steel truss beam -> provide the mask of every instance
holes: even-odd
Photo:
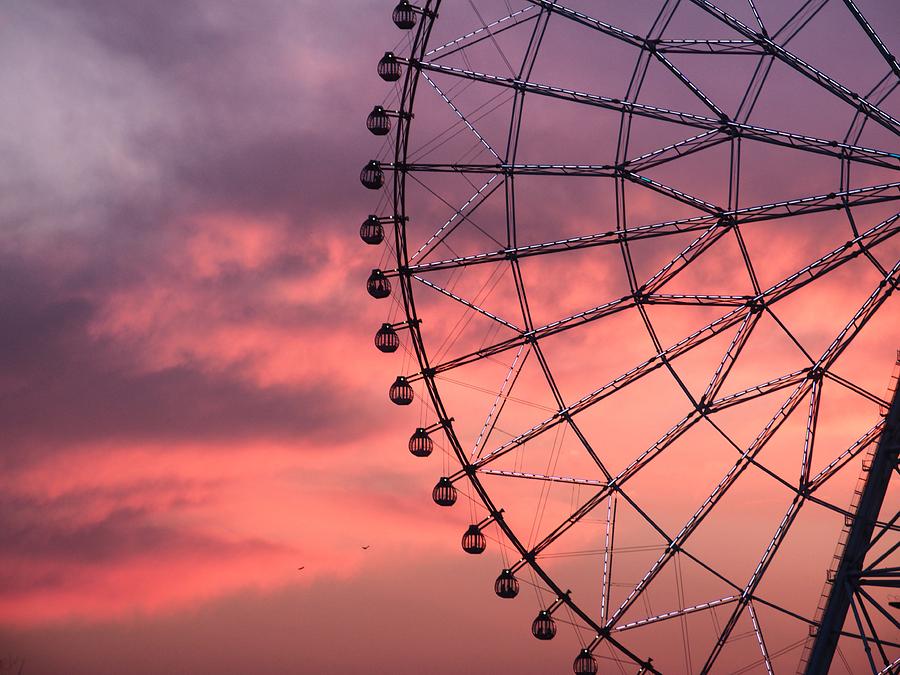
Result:
[[[720,217],[732,217],[738,225],[856,207],[871,204],[900,200],[900,182],[893,182],[820,195],[814,195],[776,202],[723,211],[717,216],[707,215],[632,227],[546,242],[524,245],[430,262],[417,263],[406,268],[405,272],[414,274],[471,265],[483,264],[598,246],[619,244],[623,240],[637,240],[695,232],[708,229]],[[455,216],[418,250],[421,251],[454,220]],[[384,271],[387,276],[396,276],[401,272],[397,268]],[[458,212],[462,211],[474,200],[473,196]]]
[[[900,134],[900,122],[861,96],[804,61],[768,37],[756,31],[707,0],[690,0],[694,4],[703,9],[743,36],[758,43],[769,53],[821,87],[860,111],[864,115],[896,135]]]
[[[822,139],[800,134],[680,111],[535,82],[448,66],[433,62],[409,60],[409,65],[420,69],[513,89],[519,91],[602,108],[621,113],[632,114],[657,120],[684,125],[704,130],[719,130],[734,136],[756,141],[760,141],[839,158],[846,157],[852,160],[896,170],[900,156],[896,153],[853,145],[833,140]]]
[[[860,587],[867,572],[864,563],[866,555],[870,549],[874,530],[892,474],[897,470],[900,447],[900,387],[897,387],[884,427],[870,466],[865,483],[840,561],[834,575],[831,589],[813,645],[805,673],[809,675],[826,675],[830,668],[837,646],[841,631],[854,598],[864,592]],[[855,607],[853,608],[861,634],[865,635]],[[890,585],[897,588],[900,583],[895,579]],[[872,634],[869,639],[878,642],[877,635]]]

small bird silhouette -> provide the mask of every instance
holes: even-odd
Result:
[[[301,570],[305,569],[305,566],[297,567],[298,571],[303,571]]]
[[[361,548],[364,550],[368,550],[370,547],[370,545],[361,546]]]

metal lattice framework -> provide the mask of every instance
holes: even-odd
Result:
[[[402,51],[385,53],[377,72],[397,88],[369,117],[368,129],[386,138],[382,158],[366,165],[360,178],[366,187],[382,191],[382,201],[360,230],[366,244],[384,244],[383,265],[369,278],[368,291],[376,298],[394,297],[392,315],[375,336],[380,351],[404,350],[415,364],[391,386],[390,399],[403,406],[420,399],[422,421],[408,444],[413,456],[428,457],[437,443],[456,464],[434,489],[435,502],[451,506],[465,483],[485,517],[474,516],[462,542],[467,553],[482,553],[495,532],[506,560],[494,591],[502,598],[516,597],[520,581],[535,586],[540,607],[531,632],[541,640],[556,636],[556,621],[571,624],[582,645],[573,665],[576,673],[597,673],[600,661],[619,672],[802,672],[808,665],[835,574],[840,575],[848,541],[860,539],[860,496],[877,490],[881,507],[868,516],[868,535],[855,548],[862,571],[852,582],[849,619],[836,627],[838,658],[852,673],[861,663],[875,674],[900,669],[900,622],[881,591],[897,586],[900,537],[891,480],[896,471],[896,449],[879,486],[866,480],[886,422],[877,415],[842,448],[830,446],[820,414],[824,391],[838,391],[887,415],[888,400],[840,370],[840,363],[867,326],[883,317],[900,278],[896,246],[900,214],[889,210],[900,197],[899,121],[890,113],[900,79],[897,59],[853,0],[808,0],[774,23],[754,0],[742,0],[745,19],[707,0],[662,1],[641,35],[562,3],[540,0],[496,3],[506,10],[494,17],[490,3],[468,3],[473,24],[456,24],[449,3],[433,0],[415,7],[404,0],[394,11],[393,21],[406,32]],[[786,504],[742,578],[694,543],[695,535],[753,475],[787,494]],[[702,428],[728,452],[726,464],[679,526],[671,527],[644,505],[641,478]],[[521,161],[529,126],[525,103],[544,100],[614,120],[614,151],[599,164]],[[560,382],[551,344],[626,315],[637,317],[653,348],[638,362],[617,360],[618,373],[577,394]],[[609,411],[622,394],[662,378],[673,384],[687,410],[653,441],[621,462],[609,455],[590,420],[591,410]],[[810,569],[825,588],[820,605],[800,610],[764,584],[782,558],[801,514],[814,509],[840,521],[841,532],[831,571]],[[585,91],[535,76],[548,56],[546,37],[557,26],[628,52],[632,59],[624,92]],[[612,185],[611,211],[579,224],[582,231],[539,239],[524,234],[523,191],[542,182],[580,179]],[[535,316],[535,271],[556,276],[579,250],[584,255],[616,254],[627,292],[548,319]],[[874,51],[881,70],[861,94],[811,64],[792,49],[827,7],[841,9],[858,37]],[[834,103],[849,121],[841,138],[824,138],[799,130],[773,128],[753,120],[774,71],[789,73]],[[764,203],[747,203],[742,197],[748,152],[822,162],[831,170],[832,189]],[[788,228],[816,217],[844,225],[821,230],[841,239],[770,281],[762,280],[758,250],[746,241],[755,227]],[[802,328],[783,318],[782,309],[847,269],[855,269],[860,300],[819,349]],[[772,377],[730,387],[766,323],[797,351],[802,365]],[[737,253],[746,293],[687,292],[676,284],[728,246]],[[694,76],[686,58],[728,66],[726,59],[750,60],[749,79],[735,83],[739,96],[725,104]],[[584,599],[553,562],[578,555],[570,549],[590,527],[600,545],[584,554],[595,562],[597,598]],[[724,178],[722,189],[696,195],[661,177],[708,156]],[[457,411],[445,402],[452,386],[468,386],[484,396],[485,405],[472,432],[462,430],[472,407]],[[722,38],[670,37],[676,16],[689,10],[723,32]],[[661,73],[696,106],[668,106],[643,94],[654,73]],[[421,106],[422,89],[450,114],[450,123],[421,138],[413,133],[430,113]],[[731,429],[733,417],[764,403],[768,410],[747,440]],[[671,339],[660,325],[663,311],[682,311],[697,324]],[[638,141],[647,124],[676,130],[680,138],[647,149]],[[678,215],[649,223],[635,212],[642,195]],[[701,387],[690,376],[694,355],[718,350]],[[543,525],[545,511],[561,490],[568,490],[569,506],[552,526]],[[652,613],[649,600],[659,587],[676,592],[677,606]],[[522,427],[512,409],[529,403],[542,414]],[[456,324],[437,321],[436,301],[461,313]],[[627,537],[629,523],[640,523],[649,542],[642,547]],[[536,510],[529,534],[513,518],[515,511]],[[789,471],[768,447],[796,449]],[[434,29],[445,21],[459,32],[451,39],[433,40]],[[646,250],[670,252],[650,268],[640,262]],[[500,496],[532,494],[538,490],[537,504],[502,501]],[[425,205],[449,208],[450,217],[435,224]],[[502,274],[509,285],[505,301],[490,301]],[[553,471],[578,449],[577,472]],[[798,443],[777,445],[794,424],[802,430]],[[686,587],[723,589],[697,602]],[[711,635],[698,639],[697,616],[711,619]],[[860,482],[854,493],[832,488],[848,476]],[[495,368],[497,386],[479,385],[485,368]],[[660,626],[678,626],[678,639],[659,638]],[[780,628],[766,632],[766,624],[796,629],[787,644]],[[627,563],[629,553],[647,553],[645,565]],[[460,337],[475,325],[482,327],[475,341]],[[470,190],[462,199],[449,183]]]

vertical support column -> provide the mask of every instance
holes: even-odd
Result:
[[[900,444],[900,385],[895,389],[883,431],[873,458],[853,522],[850,528],[841,560],[835,572],[833,583],[821,620],[805,673],[807,675],[826,675],[829,670],[854,592],[859,583],[859,578],[874,529],[892,473],[897,467]]]

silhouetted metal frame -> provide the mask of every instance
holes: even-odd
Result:
[[[818,391],[831,363],[896,287],[900,265],[884,270],[869,249],[897,233],[897,215],[860,234],[852,217],[852,206],[896,199],[897,183],[849,190],[849,167],[856,162],[897,169],[899,155],[848,143],[853,128],[842,143],[753,126],[728,117],[665,57],[667,52],[736,53],[760,56],[760,62],[741,107],[746,120],[775,57],[856,107],[862,120],[854,134],[857,140],[867,119],[898,133],[894,120],[866,98],[862,99],[770,40],[754,7],[759,33],[704,0],[690,0],[745,36],[747,40],[663,40],[659,37],[678,3],[665,2],[648,38],[641,38],[547,0],[529,0],[540,7],[526,55],[516,78],[502,78],[425,62],[426,47],[441,0],[428,0],[415,34],[401,95],[400,112],[411,112],[420,75],[429,70],[512,88],[514,95],[505,163],[494,165],[407,164],[411,115],[399,115],[395,152],[393,194],[398,267],[387,274],[399,278],[404,307],[420,372],[409,380],[423,379],[434,410],[462,469],[451,478],[466,476],[488,511],[521,557],[514,570],[527,563],[562,603],[598,634],[589,649],[606,640],[643,671],[657,673],[651,661],[632,653],[612,636],[616,631],[734,602],[738,604],[702,672],[708,672],[743,607],[749,610],[767,667],[769,658],[753,610],[752,601],[773,608],[812,625],[812,621],[754,594],[754,578],[744,587],[728,579],[683,548],[683,543],[744,469],[753,464],[798,493],[753,576],[758,581],[805,500],[851,515],[813,496],[812,492],[877,437],[878,424],[811,480],[807,468],[797,489],[755,461],[755,455],[799,403],[811,392],[808,443],[813,441]],[[534,352],[560,411],[541,425],[538,434],[563,422],[571,428],[606,478],[606,482],[523,474],[513,477],[568,482],[603,487],[543,539],[528,549],[508,526],[476,474],[515,475],[485,468],[499,451],[473,461],[459,444],[435,383],[435,374],[525,344]],[[613,477],[575,424],[574,415],[602,398],[596,394],[566,406],[540,349],[540,338],[628,308],[638,309],[658,355],[597,392],[609,394],[662,366],[667,369],[692,403],[694,409],[621,474]],[[858,255],[865,255],[883,274],[884,281],[820,359],[810,358],[810,367],[723,398],[714,397],[762,312],[771,313],[774,302]],[[539,565],[538,554],[613,494],[623,497],[670,545],[622,606],[602,626],[581,610]],[[413,281],[424,282],[421,272],[500,260],[510,261],[525,328],[519,337],[444,364],[431,365],[423,343],[414,301]],[[407,173],[434,171],[502,175],[507,207],[507,247],[493,254],[411,265],[407,249],[405,187]],[[626,495],[621,485],[700,419],[708,421],[740,454],[739,461],[676,538],[668,535]],[[631,289],[630,296],[544,327],[533,326],[518,258],[601,244],[619,245]],[[515,175],[581,175],[609,177],[617,183],[617,229],[606,233],[522,248],[515,241]],[[621,117],[616,164],[611,166],[517,165],[515,159],[524,97],[527,92],[620,111]],[[642,48],[625,101],[528,82],[530,71],[551,13],[558,14]],[[628,240],[687,231],[702,232],[686,252],[694,257],[730,232],[737,237],[756,296],[670,296],[653,292],[683,268],[674,261],[646,284],[638,283],[630,255]],[[845,209],[856,238],[766,291],[759,288],[735,218],[742,223],[832,209]],[[845,167],[843,192],[742,209],[737,208],[741,142],[745,138],[841,158]],[[741,594],[622,626],[613,625],[668,561],[681,552]],[[651,167],[724,142],[731,143],[732,157],[729,203],[725,209],[643,177],[625,166]],[[742,450],[709,418],[712,411],[792,386],[792,394],[750,448]],[[656,303],[732,306],[727,314],[670,348],[662,348],[644,305]],[[718,117],[709,118],[636,103],[646,70],[653,57],[671,71]],[[739,330],[702,398],[695,401],[670,361],[718,333],[740,323]],[[650,227],[628,228],[624,203],[626,180],[702,210],[709,214]],[[626,159],[631,119],[634,114],[696,127],[702,133],[635,159]],[[897,66],[852,2],[845,2],[896,73]],[[824,3],[804,14],[799,10],[782,28],[797,32]],[[534,430],[500,447],[502,453],[537,435]],[[858,613],[859,634],[841,630],[836,633],[866,639]],[[897,527],[893,521],[878,524],[882,534]],[[463,300],[427,281],[434,289]],[[468,308],[488,314],[470,302]]]
[[[825,675],[829,671],[843,626],[854,599],[860,597],[860,587],[865,585],[867,576],[876,577],[878,572],[871,566],[865,568],[865,558],[871,547],[876,525],[887,487],[893,473],[897,470],[900,447],[900,386],[895,393],[877,449],[872,459],[865,485],[844,549],[841,560],[835,572],[831,591],[819,626],[806,671],[806,675]],[[868,639],[856,608],[852,606],[859,631],[866,643],[872,641],[887,661],[873,625],[867,614],[865,616],[870,635]],[[884,578],[891,587],[900,587],[900,580],[895,569]],[[857,605],[865,612],[865,608],[860,598]]]

